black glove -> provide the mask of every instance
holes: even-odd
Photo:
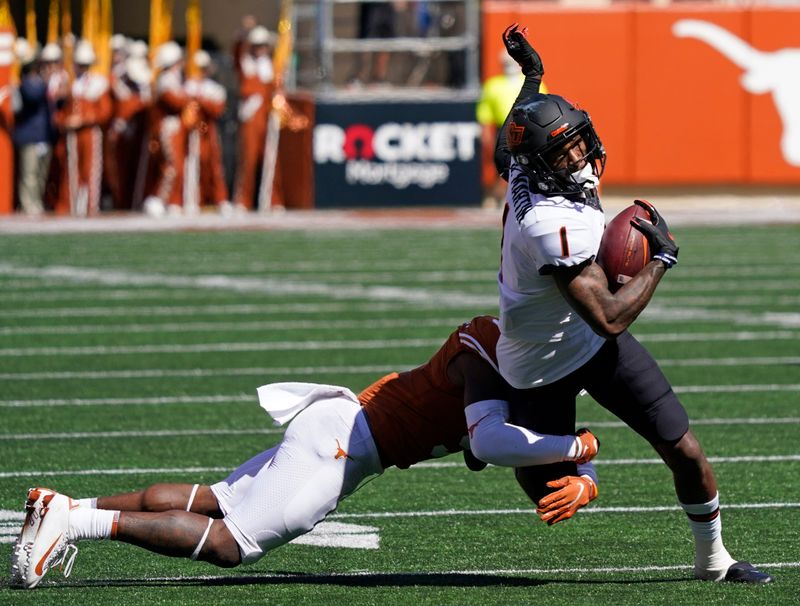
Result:
[[[527,39],[527,28],[519,29],[519,23],[513,23],[503,32],[503,39],[507,52],[520,66],[523,74],[527,76],[542,77],[544,73],[544,69],[539,55],[530,44]]]
[[[649,242],[653,252],[650,259],[657,259],[663,262],[667,269],[676,264],[679,249],[672,235],[664,218],[651,203],[643,200],[635,200],[634,203],[646,210],[650,216],[650,223],[639,217],[634,217],[631,221],[632,226],[642,232]]]

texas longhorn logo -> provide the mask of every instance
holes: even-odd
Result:
[[[784,159],[791,165],[800,167],[800,80],[797,76],[800,72],[800,48],[786,48],[773,52],[768,52],[757,50],[738,37],[721,27],[709,22],[691,19],[681,19],[674,24],[672,30],[677,37],[686,37],[695,38],[709,45],[746,72],[741,77],[741,83],[744,89],[753,94],[771,93],[774,103],[783,125],[783,132],[781,140],[781,149]]]

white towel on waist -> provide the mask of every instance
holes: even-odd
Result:
[[[345,387],[312,383],[294,382],[270,383],[257,389],[260,406],[272,417],[274,424],[279,426],[285,424],[301,411],[317,401],[343,397],[356,403],[360,401],[352,391]]]

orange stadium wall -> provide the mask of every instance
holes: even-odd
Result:
[[[503,49],[501,35],[506,26],[516,21],[529,27],[529,38],[542,57],[545,68],[545,81],[551,93],[560,94],[577,102],[591,114],[608,154],[605,184],[658,184],[671,185],[740,184],[785,185],[800,184],[800,7],[730,7],[706,4],[678,5],[661,8],[627,4],[595,9],[555,7],[531,2],[485,1],[482,6],[483,16],[482,76],[486,78],[499,72],[498,55]]]

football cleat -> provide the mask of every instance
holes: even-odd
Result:
[[[69,497],[50,491],[50,493],[37,501],[35,505],[40,519],[37,533],[33,540],[22,545],[22,550],[28,555],[20,563],[19,570],[22,588],[30,589],[36,587],[48,571],[55,565],[61,565],[65,576],[70,575],[77,552],[77,547],[69,542],[68,535],[70,509],[77,507]]]
[[[589,429],[585,428],[581,428],[575,434],[578,447],[578,453],[574,460],[579,464],[584,464],[589,462],[597,455],[600,445],[599,441]]]
[[[766,573],[760,571],[754,566],[748,562],[740,561],[730,566],[724,578],[724,582],[751,583],[769,583],[774,581],[773,577]]]
[[[33,542],[39,529],[42,519],[41,512],[45,506],[45,502],[49,503],[56,493],[52,490],[45,488],[35,487],[28,490],[25,506],[25,516],[21,531],[13,547],[11,557],[11,586],[20,587],[24,585],[23,570],[27,569]]]

